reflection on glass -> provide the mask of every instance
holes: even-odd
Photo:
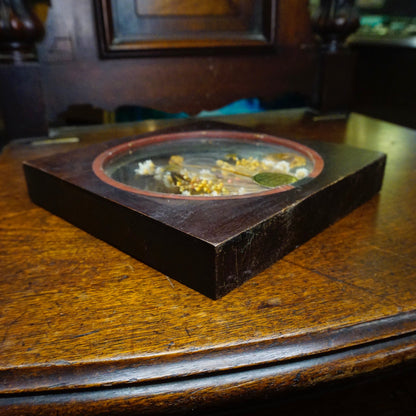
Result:
[[[301,180],[307,180],[314,169],[317,155],[311,149],[289,141],[275,138],[266,140],[256,139],[218,137],[214,135],[197,135],[183,135],[172,140],[158,138],[131,142],[110,150],[101,156],[103,174],[114,183],[121,184],[133,189],[146,192],[175,195],[186,197],[220,197],[254,194],[294,184]]]

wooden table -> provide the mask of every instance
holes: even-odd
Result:
[[[292,414],[297,410],[319,410],[319,414],[346,414],[339,409],[352,409],[352,392],[367,396],[359,402],[360,409],[385,409],[399,403],[415,410],[413,373],[416,356],[416,131],[355,114],[347,120],[314,121],[299,110],[229,117],[221,120],[289,138],[308,138],[342,143],[385,152],[388,156],[384,185],[380,194],[220,300],[214,301],[174,281],[36,206],[28,198],[21,166],[22,161],[112,138],[141,133],[187,121],[179,120],[140,123],[132,125],[60,130],[59,135],[79,137],[79,143],[35,145],[24,141],[11,142],[0,157],[0,414],[14,415],[37,414],[147,414],[191,411],[195,414],[225,410],[245,414],[261,409],[266,414]],[[401,380],[401,393],[382,407],[372,402],[388,396],[381,380],[388,375],[389,380]]]

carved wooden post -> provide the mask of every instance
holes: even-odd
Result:
[[[32,11],[30,1],[26,0],[0,0],[0,53],[2,60],[20,61],[31,60],[35,60],[35,43],[43,38],[44,33],[44,29],[42,24],[38,17]]]
[[[5,141],[16,138],[23,137],[44,136],[47,132],[46,110],[39,65],[36,61],[35,43],[41,40],[44,34],[44,28],[38,17],[33,13],[31,8],[32,2],[28,0],[0,0],[0,112],[4,119],[6,137]]]
[[[312,17],[312,29],[320,38],[318,54],[316,87],[313,99],[313,108],[319,113],[343,113],[348,111],[352,98],[355,57],[345,45],[346,38],[356,31],[360,25],[358,12],[355,6],[355,0],[320,0],[320,5]]]
[[[348,36],[356,31],[360,25],[358,13],[355,4],[355,0],[320,0],[320,6],[312,18],[312,28],[316,34],[320,36],[324,48],[331,52],[337,52],[343,45]]]

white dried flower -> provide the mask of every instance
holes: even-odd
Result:
[[[264,159],[262,162],[264,167],[267,168],[273,168],[276,162],[274,160],[270,159]]]
[[[212,179],[214,175],[213,174],[210,170],[206,169],[201,169],[199,173],[199,177],[202,179]]]
[[[280,173],[285,173],[285,174],[289,173],[290,169],[290,163],[286,161],[279,161],[274,164],[273,167],[274,170],[279,172]]]
[[[155,171],[155,166],[152,160],[151,161],[150,159],[143,162],[139,162],[138,164],[138,168],[135,169],[134,172],[139,175],[153,175]]]
[[[158,166],[159,167],[156,167],[155,171],[154,176],[156,180],[163,180],[163,176],[165,171],[164,170],[162,167]]]
[[[300,168],[296,170],[295,175],[297,179],[302,179],[308,176],[309,171],[305,168]]]
[[[163,183],[166,187],[168,187],[172,186],[173,182],[170,172],[165,172],[163,175],[162,179]]]

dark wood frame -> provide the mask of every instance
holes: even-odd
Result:
[[[168,135],[174,139],[185,133],[200,137],[210,132],[216,137],[243,137],[250,140],[258,136],[256,132],[236,126],[208,121],[198,122],[144,135],[112,140],[75,151],[24,162],[24,170],[29,194],[33,202],[167,275],[213,299],[219,299],[363,203],[381,189],[386,156],[382,153],[321,142],[291,142],[300,152],[301,144],[309,146],[309,155],[314,154],[315,168],[311,175],[312,181],[299,181],[299,185],[282,193],[275,189],[243,197],[210,199],[194,197],[185,201],[172,196],[159,197],[146,192],[131,192],[128,186],[114,186],[114,181],[103,180],[102,163],[111,154],[115,155],[114,147],[149,138],[167,139]],[[109,219],[118,225],[109,226]],[[261,140],[268,140],[264,133]]]
[[[276,47],[277,38],[278,0],[263,0],[265,11],[263,15],[264,40],[255,40],[247,38],[235,37],[237,38],[215,40],[211,39],[191,39],[187,41],[179,40],[156,40],[138,41],[132,40],[119,43],[115,43],[114,34],[113,19],[111,5],[111,0],[94,0],[98,41],[100,57],[105,59],[118,58],[130,58],[150,56],[171,56],[188,54],[189,55],[199,55],[207,53],[211,53],[214,47],[216,52],[226,53],[247,51],[248,52],[270,52]]]

